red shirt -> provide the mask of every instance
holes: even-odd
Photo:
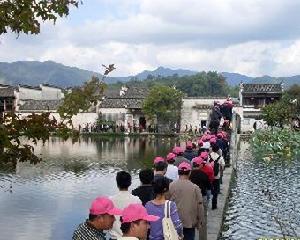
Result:
[[[209,164],[207,164],[203,166],[201,170],[206,174],[207,174],[208,177],[211,183],[214,181],[214,174],[213,167]]]

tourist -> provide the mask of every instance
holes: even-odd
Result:
[[[211,189],[210,182],[208,177],[206,173],[205,173],[201,170],[205,164],[205,163],[201,157],[197,157],[192,160],[192,162],[193,168],[191,172],[190,178],[191,182],[195,184],[201,189],[201,194],[202,192],[203,199],[205,199],[207,195],[207,191]]]
[[[157,156],[156,158],[155,156],[153,163],[154,161],[154,180],[158,179],[156,178],[164,177],[166,173],[167,169],[167,165],[168,166],[164,158],[159,156]]]
[[[117,239],[124,240],[146,240],[149,228],[149,223],[157,221],[160,218],[157,216],[148,214],[147,211],[143,205],[139,204],[130,204],[125,208],[124,209],[121,218],[121,228],[123,235],[123,236]]]
[[[191,164],[190,161],[183,156],[183,152],[184,152],[182,148],[178,146],[177,146],[173,148],[172,152],[176,155],[175,160],[175,161],[174,165],[178,167],[182,162],[185,162]]]
[[[213,196],[212,201],[212,209],[217,209],[217,198],[220,191],[220,182],[221,170],[222,172],[225,166],[224,158],[218,153],[220,149],[219,148],[217,144],[213,144],[211,150],[213,151],[208,155],[210,156],[210,160],[213,167],[214,175],[214,180],[212,186],[212,192]]]
[[[197,154],[196,156],[193,150],[193,145],[191,141],[188,141],[186,144],[186,149],[183,154],[184,155],[182,156],[190,161],[197,156]]]
[[[167,170],[165,176],[173,181],[178,179],[178,168],[174,165],[175,161],[175,159],[176,155],[173,153],[169,153],[166,158],[168,165]]]
[[[84,223],[80,224],[74,232],[72,239],[75,240],[106,240],[106,235],[104,231],[111,229],[115,220],[116,220],[114,215],[121,215],[122,211],[119,209],[115,208],[113,202],[109,199],[105,197],[98,197],[93,201],[89,210],[89,217]]]
[[[122,209],[126,207],[128,204],[135,203],[141,203],[141,201],[138,197],[131,194],[128,190],[128,189],[131,184],[132,180],[131,176],[128,172],[124,171],[121,171],[117,173],[116,180],[119,191],[118,193],[110,198],[113,202],[115,206]],[[121,220],[117,219],[114,223],[113,227],[110,232],[111,237],[112,239],[116,239],[122,236],[122,232],[120,228],[120,221]]]
[[[201,192],[198,186],[192,183],[189,179],[191,171],[191,165],[187,163],[183,162],[178,166],[179,179],[171,183],[169,188],[170,200],[175,201],[179,214],[181,220],[183,225],[183,230],[184,240],[194,240],[195,236],[195,228],[201,228],[204,221],[204,216],[203,201]]]
[[[162,220],[165,216],[165,215],[166,193],[168,192],[169,188],[169,184],[168,179],[164,178],[161,178],[154,181],[153,185],[155,197],[154,200],[148,202],[145,207],[146,207],[148,213],[154,215],[158,216],[161,218],[159,220],[154,222],[150,223],[150,229],[149,240],[164,240],[163,228],[162,224]],[[182,226],[181,220],[180,220],[175,202],[171,201],[170,202],[170,217],[177,232],[179,236],[182,236],[183,231]]]
[[[132,193],[134,196],[138,196],[142,202],[143,205],[147,204],[146,203],[154,198],[153,188],[152,184],[154,179],[154,174],[152,170],[150,169],[144,169],[139,172],[139,177],[141,184],[141,185],[132,191]]]

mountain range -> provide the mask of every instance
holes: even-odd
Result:
[[[96,72],[80,69],[76,67],[71,67],[51,61],[42,62],[32,61],[20,61],[11,63],[4,62],[0,62],[0,83],[13,85],[22,84],[36,86],[42,83],[63,87],[78,86],[89,79],[94,75],[101,78],[101,74]],[[288,87],[294,84],[300,84],[300,75],[288,77],[277,77],[277,78],[268,76],[258,77],[251,77],[237,73],[221,72],[221,73],[226,79],[229,85],[233,86],[237,85],[241,82],[248,83],[278,83],[283,82],[286,87]],[[126,82],[132,79],[140,80],[141,81],[151,77],[166,77],[175,75],[179,77],[187,75],[189,76],[197,74],[196,71],[181,69],[174,69],[159,67],[152,71],[146,70],[134,76],[122,77],[109,77],[104,80],[109,84],[120,82]]]

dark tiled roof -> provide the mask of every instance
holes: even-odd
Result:
[[[63,90],[62,89],[62,88],[57,86],[45,83],[43,83],[42,86],[54,88]]]
[[[107,89],[104,93],[105,97],[100,106],[102,108],[133,108],[138,109],[142,108],[142,106],[143,102],[149,91],[148,89],[142,88],[129,87],[125,93],[124,95],[120,96],[120,89]]]
[[[142,108],[143,100],[145,99],[141,98],[140,99],[136,98],[118,98],[120,99],[114,98],[105,98],[102,102],[100,106],[100,108],[134,108],[134,109],[138,108],[138,109]]]
[[[148,89],[144,88],[128,87],[128,89],[124,95],[122,96],[120,96],[120,89],[106,89],[104,93],[104,95],[108,98],[145,98],[147,95],[149,91]]]
[[[19,84],[20,87],[32,89],[36,90],[40,90],[42,89],[38,86],[33,86],[21,84]]]
[[[8,87],[6,88],[0,88],[0,97],[15,97],[14,94],[14,88],[12,87]]]
[[[280,93],[282,92],[282,88],[281,84],[243,84],[243,93]]]
[[[57,110],[58,106],[64,101],[60,100],[26,100],[24,104],[20,106],[19,110]]]

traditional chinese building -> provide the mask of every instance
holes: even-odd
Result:
[[[108,89],[104,94],[105,95],[99,106],[98,111],[101,119],[105,120],[114,121],[117,125],[121,126],[122,125],[126,128],[135,126],[144,129],[148,127],[146,118],[142,112],[142,108],[143,102],[148,93],[148,90],[144,88],[128,87],[123,87],[120,89],[112,90]]]
[[[15,88],[11,86],[7,85],[0,84],[0,113],[7,112],[15,111],[17,106],[17,92]]]
[[[240,87],[239,95],[240,101],[240,109],[239,114],[241,117],[241,131],[246,132],[253,131],[253,127],[255,124],[263,127],[264,125],[263,120],[262,122],[261,108],[276,101],[281,99],[283,92],[283,83],[250,83],[246,84],[241,82]]]

